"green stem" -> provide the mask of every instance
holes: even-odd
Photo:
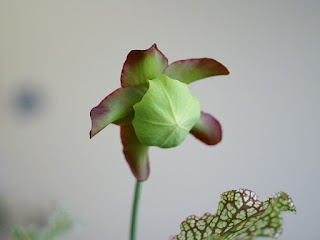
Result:
[[[131,225],[131,231],[130,240],[136,240],[137,225],[138,209],[139,202],[140,198],[141,186],[142,182],[140,181],[136,181],[135,191],[134,200],[132,208]]]

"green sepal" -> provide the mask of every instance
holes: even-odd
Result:
[[[186,137],[189,132],[198,120],[200,116],[200,105],[197,99],[190,91],[187,85],[177,80],[172,79],[162,74],[160,77],[149,81],[149,88],[142,100],[133,106],[135,113],[133,124],[136,134],[141,143],[148,146],[158,146],[164,148],[168,148],[178,146]]]
[[[128,55],[123,67],[121,74],[121,87],[133,87],[138,89],[144,92],[147,91],[148,84],[147,81],[155,78],[161,75],[164,70],[168,65],[168,61],[161,51],[160,52],[155,43],[149,49],[145,50],[132,50]]]

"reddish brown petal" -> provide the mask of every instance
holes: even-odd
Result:
[[[172,78],[188,84],[197,80],[202,79],[208,77],[219,75],[227,75],[230,73],[225,66],[213,59],[205,58],[200,58],[198,59],[190,59],[177,61],[172,63],[165,69],[164,74]]]
[[[204,112],[201,112],[201,114],[200,118],[193,128],[191,129],[190,133],[194,135],[197,138],[204,143],[208,145],[214,145],[220,142],[222,138],[222,131],[220,123],[212,116],[211,115]]]
[[[166,57],[160,52],[155,44],[146,50],[132,50],[128,55],[123,67],[121,75],[121,85],[124,87],[132,86],[145,92],[148,86],[147,80],[151,80],[161,75],[163,71],[168,65],[168,61]]]
[[[146,180],[148,178],[150,171],[148,155],[148,146],[144,145],[137,139],[136,135],[132,126],[121,126],[121,130],[120,133],[122,141],[123,147],[123,152],[132,172],[136,178],[137,180],[142,181]]]
[[[133,105],[141,100],[143,96],[142,92],[136,89],[132,88],[119,88],[109,95],[103,100],[101,101],[99,105],[95,107],[91,110],[90,115],[92,123],[92,127],[90,133],[90,139],[99,132],[109,124],[126,118],[134,115]]]

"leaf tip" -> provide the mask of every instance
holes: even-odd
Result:
[[[92,139],[94,135],[92,131],[92,129],[89,133],[89,138]]]

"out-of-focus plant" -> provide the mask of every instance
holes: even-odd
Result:
[[[11,235],[13,239],[18,240],[56,240],[65,239],[65,236],[72,230],[73,230],[76,224],[75,220],[72,219],[65,210],[58,206],[54,211],[48,221],[47,226],[41,227],[36,226],[32,225],[27,227],[15,226],[11,229]]]
[[[6,219],[7,217],[7,213],[6,213],[3,201],[1,197],[1,194],[0,197],[0,239],[3,239],[5,234],[5,231],[7,223]]]

